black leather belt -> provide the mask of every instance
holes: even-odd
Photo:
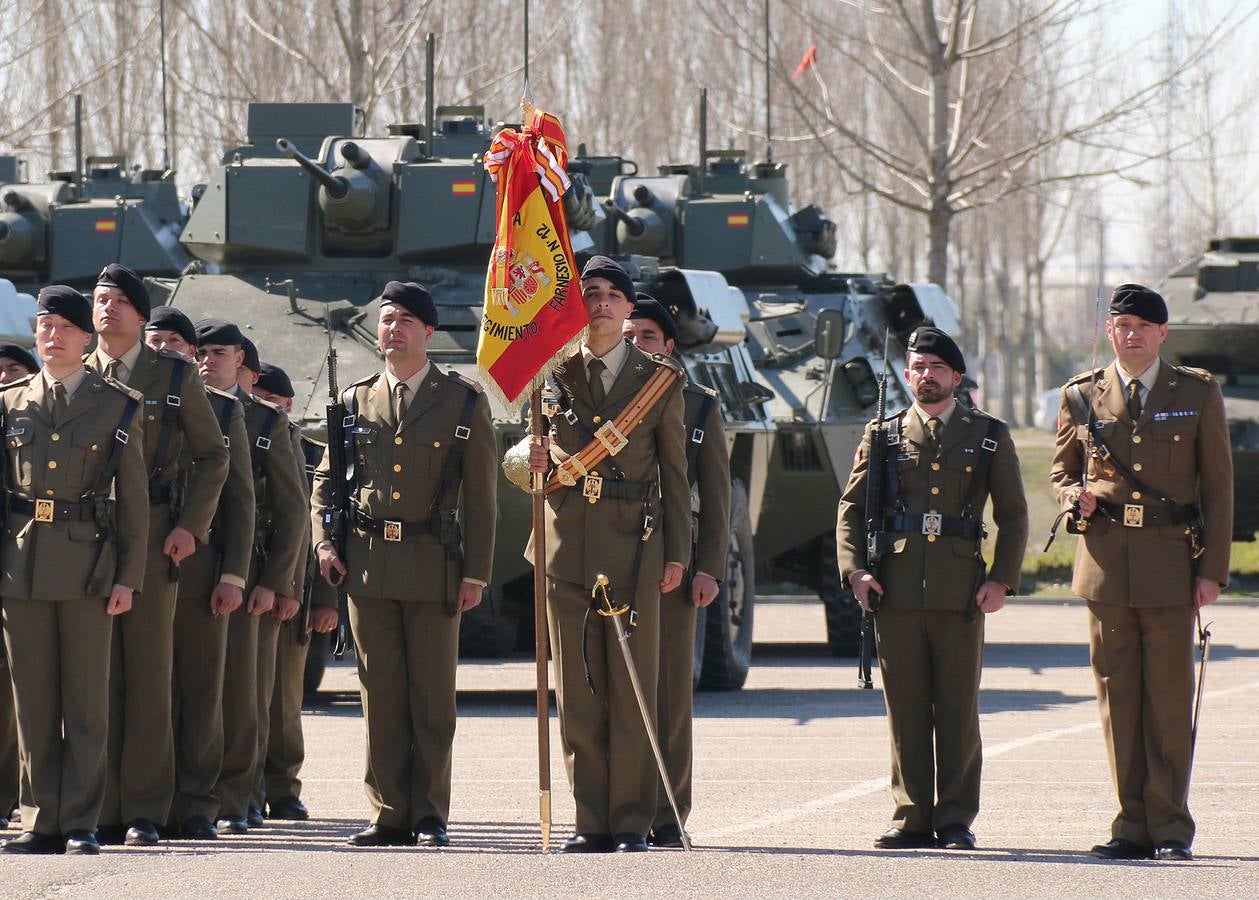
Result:
[[[959,537],[975,540],[981,536],[981,524],[978,520],[930,512],[921,515],[899,514],[885,519],[885,530],[890,533],[907,533]]]
[[[14,495],[9,495],[8,510],[13,513],[30,517],[40,523],[50,523],[54,521],[90,521],[95,519],[96,510],[94,502],[45,500],[34,500]]]
[[[165,505],[169,506],[174,500],[176,492],[176,483],[172,481],[162,483],[150,482],[149,489],[150,505]]]
[[[630,482],[593,476],[586,476],[577,481],[583,496],[593,502],[602,499],[615,499],[645,502],[651,499],[654,486],[653,482]]]
[[[370,515],[355,507],[352,512],[353,524],[358,530],[383,536],[386,541],[399,542],[407,538],[433,534],[432,522],[428,520],[420,522],[405,522],[398,520],[379,519]]]
[[[1128,527],[1140,527],[1170,525],[1183,525],[1194,521],[1198,515],[1197,505],[1171,506],[1149,506],[1138,504],[1119,504],[1098,500],[1098,507],[1113,521]]]

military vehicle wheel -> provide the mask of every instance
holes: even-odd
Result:
[[[515,651],[521,629],[521,614],[516,603],[511,601],[519,599],[513,593],[508,596],[516,584],[512,582],[501,587],[488,589],[481,604],[461,617],[459,640],[459,657],[464,658],[502,658],[510,655]]]
[[[308,697],[314,694],[318,691],[323,679],[332,650],[332,643],[335,636],[335,631],[329,634],[312,634],[307,654],[303,678],[303,685],[304,695]]]
[[[819,569],[819,594],[824,605],[827,631],[827,642],[832,654],[838,657],[857,657],[859,648],[861,616],[861,610],[850,590],[841,583],[834,536],[829,536],[821,542]]]
[[[738,690],[745,684],[751,659],[755,590],[753,541],[747,490],[741,480],[732,481],[730,543],[727,559],[727,570],[717,598],[705,611],[705,643],[700,688],[706,690]]]

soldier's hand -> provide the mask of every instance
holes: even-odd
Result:
[[[1083,490],[1078,493],[1077,498],[1079,505],[1080,517],[1083,519],[1091,518],[1097,509],[1097,501],[1095,496],[1091,491]]]
[[[1006,587],[1003,583],[993,580],[988,580],[981,585],[976,595],[976,604],[978,609],[985,614],[994,613],[1002,609],[1005,604],[1006,592]]]
[[[133,596],[133,588],[116,584],[112,587],[106,611],[109,616],[116,616],[129,612],[132,608]]]
[[[195,553],[196,543],[194,536],[186,529],[176,526],[166,537],[163,547],[163,553],[169,557],[177,564]]]
[[[332,632],[337,628],[339,620],[337,607],[313,606],[311,613],[311,618],[308,631],[322,634]]]
[[[347,570],[333,546],[329,543],[321,544],[317,552],[320,575],[332,586],[339,586],[347,574]]]
[[[698,608],[706,607],[716,599],[719,591],[719,587],[714,577],[702,572],[697,572],[693,577],[691,583],[691,601]]]
[[[550,444],[549,437],[545,436],[531,438],[530,451],[530,472],[545,474],[550,462]]]
[[[228,615],[234,612],[242,606],[244,601],[243,590],[235,585],[220,581],[213,589],[210,600],[210,610],[214,616]]]
[[[678,588],[681,584],[686,569],[678,563],[674,562],[670,562],[666,564],[659,587],[661,593],[668,593]]]
[[[1198,608],[1206,606],[1214,602],[1219,596],[1221,589],[1220,584],[1212,579],[1197,577],[1195,580],[1195,603]]]
[[[286,596],[276,596],[275,605],[272,611],[272,615],[280,621],[285,622],[289,621],[295,617],[300,610],[301,604],[299,600],[295,598]]]
[[[867,612],[872,611],[869,601],[871,591],[881,598],[884,592],[883,586],[877,581],[871,573],[865,570],[859,570],[850,575],[850,582],[855,598],[863,610]]]
[[[271,610],[275,604],[276,596],[275,591],[258,584],[251,592],[247,610],[248,614],[259,616],[265,614]]]
[[[482,601],[484,588],[479,584],[465,580],[462,580],[459,586],[457,594],[458,607],[460,612],[467,612],[478,606]]]

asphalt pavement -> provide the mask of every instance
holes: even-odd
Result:
[[[981,706],[985,753],[982,811],[974,827],[981,847],[975,852],[874,850],[872,840],[889,824],[888,741],[881,691],[858,690],[854,661],[830,658],[820,643],[823,613],[815,601],[783,598],[758,607],[756,661],[744,691],[696,696],[695,810],[689,826],[697,849],[621,856],[569,856],[540,853],[532,660],[461,663],[450,849],[355,850],[344,842],[366,823],[362,710],[344,697],[357,685],[350,666],[331,669],[326,685],[334,702],[309,709],[305,716],[307,752],[303,797],[314,817],[307,823],[272,823],[247,835],[204,842],[167,842],[157,849],[107,848],[99,858],[0,858],[0,884],[14,897],[624,897],[892,897],[1255,896],[1259,863],[1259,601],[1225,601],[1210,610],[1214,637],[1191,799],[1199,830],[1193,863],[1109,863],[1087,857],[1088,846],[1107,839],[1115,808],[1088,664],[1084,606],[1061,600],[1020,600],[989,618]],[[558,726],[552,714],[553,846],[572,832],[573,810],[559,753]]]

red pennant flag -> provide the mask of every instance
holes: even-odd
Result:
[[[512,410],[519,410],[529,395],[576,347],[588,325],[562,200],[570,184],[566,171],[567,151],[564,133],[557,118],[534,108],[521,132],[506,128],[494,137],[483,163],[496,185],[496,239],[488,268],[477,360],[483,383]]]
[[[817,56],[817,48],[815,44],[806,51],[797,67],[791,76],[792,80],[795,80],[801,75],[816,64]]]

